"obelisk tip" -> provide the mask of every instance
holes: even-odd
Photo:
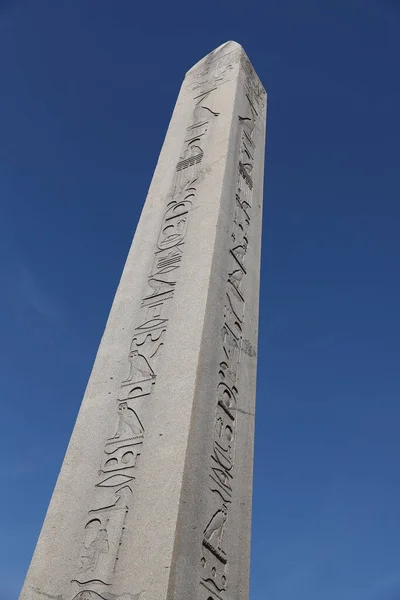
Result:
[[[224,55],[235,51],[244,53],[244,49],[240,44],[236,42],[231,40],[226,42],[222,44],[206,55],[189,69],[186,74],[187,75],[191,72],[196,69],[204,62],[210,61],[223,56]]]

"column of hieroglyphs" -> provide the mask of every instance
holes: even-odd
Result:
[[[244,600],[248,595],[255,386],[266,100],[265,92],[241,47],[232,41],[216,49],[193,67],[184,80],[105,330],[77,420],[21,595],[21,600],[196,600]]]

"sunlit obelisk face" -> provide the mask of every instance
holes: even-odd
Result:
[[[205,57],[186,74],[104,333],[72,436],[21,596],[21,600],[248,600],[248,589],[259,282],[266,110],[266,94],[241,46],[229,41]]]

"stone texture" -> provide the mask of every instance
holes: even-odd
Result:
[[[73,432],[21,595],[21,600],[217,600],[248,599],[253,449],[261,228],[266,108],[266,93],[240,45],[229,41],[197,63],[186,75],[174,111]]]

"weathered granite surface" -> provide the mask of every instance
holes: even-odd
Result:
[[[21,595],[21,600],[244,600],[248,598],[250,533],[261,229],[266,111],[266,94],[240,44],[228,42],[206,56],[186,74],[124,269],[64,461]]]

